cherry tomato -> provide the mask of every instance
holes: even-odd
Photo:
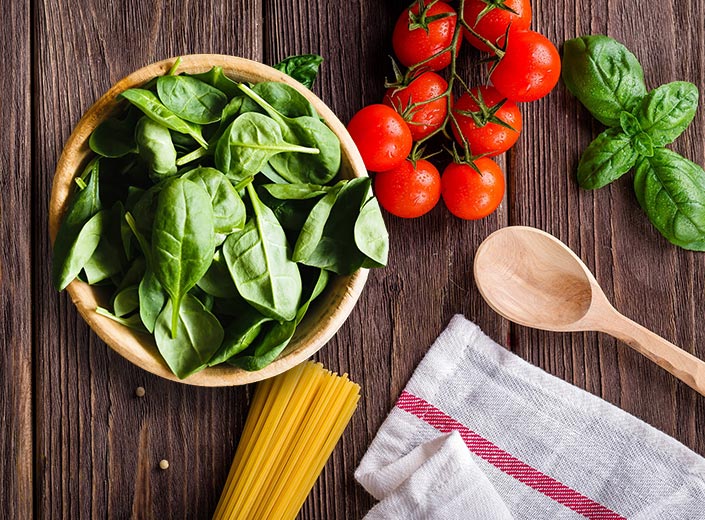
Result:
[[[560,57],[556,48],[546,37],[533,31],[511,31],[508,37],[505,53],[490,76],[490,80],[501,94],[514,102],[524,102],[537,100],[548,94],[554,87],[559,79],[561,67]]]
[[[507,100],[493,87],[488,86],[471,88],[472,97],[467,91],[453,104],[453,112],[458,125],[452,124],[453,132],[458,143],[463,144],[461,133],[469,143],[472,154],[494,156],[502,153],[509,149],[517,140],[522,128],[522,116],[517,106],[514,102]],[[513,128],[502,126],[501,121]],[[474,118],[467,113],[474,113]]]
[[[501,203],[505,189],[505,182],[502,170],[495,162],[487,158],[480,158],[473,162],[482,173],[477,172],[470,166],[466,164],[451,163],[445,169],[441,178],[443,200],[451,213],[460,218],[470,220],[481,219],[492,213]]]
[[[506,33],[511,23],[511,30],[527,30],[530,24],[532,12],[529,0],[466,0],[464,11],[464,20],[474,29],[472,30],[495,45]],[[491,48],[465,29],[464,35],[468,42],[481,51],[490,52]]]
[[[448,86],[447,82],[439,75],[433,72],[425,72],[411,81],[409,85],[401,89],[393,88],[388,89],[383,100],[384,104],[392,107],[404,117],[408,124],[413,140],[417,141],[427,136],[439,128],[445,120],[447,113],[447,99],[443,98],[420,105],[414,108],[409,108],[411,104],[422,103],[437,97],[445,92]]]
[[[404,66],[409,67],[428,59],[451,45],[457,21],[457,15],[454,9],[446,3],[440,1],[434,2],[426,0],[424,10],[419,15],[419,4],[415,1],[411,7],[403,11],[396,23],[393,31],[392,40],[394,52],[398,59]],[[451,60],[451,54],[448,50],[423,65],[426,70],[438,71],[448,66]],[[434,20],[429,23],[425,22],[428,18],[448,12],[449,16]],[[457,45],[458,50],[462,41],[459,37]],[[410,30],[410,25],[420,25]]]
[[[361,155],[367,169],[374,172],[389,170],[401,163],[410,153],[412,145],[412,137],[408,126],[401,116],[390,107],[380,104],[376,104],[365,107],[355,114],[349,123],[347,128]]]
[[[374,181],[374,191],[377,198],[382,207],[394,215],[405,218],[414,218],[423,215],[431,210],[439,201],[441,194],[441,180],[438,170],[429,162],[425,160],[417,160],[415,168],[411,160],[406,160],[393,169],[376,174]]]

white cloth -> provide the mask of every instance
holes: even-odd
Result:
[[[355,477],[380,502],[364,517],[368,520],[385,519],[537,520],[542,519],[705,519],[705,460],[672,438],[610,404],[523,361],[484,335],[477,326],[459,315],[454,317],[423,359],[356,470]]]

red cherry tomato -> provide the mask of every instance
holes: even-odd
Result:
[[[546,37],[533,31],[511,31],[508,37],[505,53],[490,76],[490,82],[507,98],[516,102],[525,102],[537,100],[548,94],[554,87],[559,79],[561,67],[560,57],[556,48]]]
[[[494,156],[502,153],[509,149],[517,140],[522,128],[522,116],[517,106],[514,102],[507,100],[493,87],[483,87],[471,88],[472,97],[467,91],[453,104],[453,112],[458,125],[452,124],[454,134],[457,142],[462,145],[463,141],[460,134],[464,136],[470,146],[472,154]],[[514,129],[502,126],[500,122],[507,124]],[[475,114],[476,120],[469,113]],[[504,101],[500,108],[496,107]]]
[[[374,181],[374,191],[377,198],[382,207],[394,215],[405,218],[413,218],[418,217],[430,211],[439,201],[441,194],[441,180],[438,170],[429,162],[425,160],[417,160],[415,168],[411,160],[406,160],[395,168],[376,174]]]
[[[481,219],[492,213],[501,203],[505,189],[505,182],[503,172],[495,162],[487,158],[480,158],[473,162],[481,172],[479,173],[467,164],[450,163],[444,171],[441,179],[443,200],[451,213],[460,218],[470,220]]]
[[[439,128],[444,121],[447,114],[447,99],[443,98],[428,102],[427,101],[437,97],[445,92],[448,86],[447,81],[434,72],[425,72],[411,81],[409,85],[401,89],[393,88],[388,89],[384,98],[383,103],[393,108],[403,116],[409,126],[413,140],[417,141],[427,136]],[[414,108],[408,108],[411,104],[425,103]]]
[[[441,1],[433,2],[426,0],[423,13],[419,14],[419,4],[415,1],[411,7],[404,10],[395,25],[392,37],[393,50],[398,59],[404,66],[409,67],[428,59],[451,45],[457,21],[457,14],[452,7]],[[449,66],[451,59],[451,54],[449,50],[424,64],[424,69],[437,71]],[[426,24],[426,29],[422,26],[428,18],[448,12],[449,16],[438,19]],[[459,37],[457,45],[458,50],[462,41]],[[415,23],[421,26],[410,29]]]
[[[466,0],[464,11],[464,19],[473,29],[479,35],[495,45],[506,33],[511,23],[511,30],[525,30],[529,28],[532,12],[529,0],[504,0],[499,2],[495,0]],[[464,29],[464,36],[470,44],[482,51],[490,52],[490,48],[466,29]]]
[[[399,114],[389,107],[381,104],[375,104],[363,108],[353,116],[347,128],[361,155],[367,169],[374,172],[384,171],[393,168],[402,162],[409,155],[412,145],[411,133],[407,124]]]

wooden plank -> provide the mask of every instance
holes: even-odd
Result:
[[[207,52],[236,54],[259,61],[262,51],[260,1],[192,2],[185,6],[155,3],[113,4],[86,0],[79,5],[66,0],[36,2],[33,22],[35,47],[34,72],[36,83],[33,91],[36,107],[33,130],[38,137],[34,151],[36,179],[33,204],[35,253],[36,407],[36,505],[39,516],[49,518],[206,518],[212,514],[230,464],[236,440],[247,413],[248,388],[201,389],[169,382],[137,369],[108,349],[85,325],[66,296],[56,294],[50,285],[50,252],[46,212],[54,168],[64,142],[82,113],[115,81],[147,63],[178,54]],[[137,385],[146,388],[146,395],[140,399],[133,394]],[[157,468],[161,458],[171,463],[167,471]]]
[[[5,129],[0,133],[0,234],[3,238],[0,244],[0,330],[0,414],[3,424],[0,430],[0,473],[3,477],[3,485],[0,491],[0,502],[7,518],[30,519],[33,513],[32,492],[32,326],[32,273],[29,267],[32,255],[31,236],[31,203],[33,188],[31,172],[31,102],[28,88],[31,84],[29,14],[29,1],[14,2],[1,0],[0,8],[6,17],[0,36],[0,45],[4,58],[0,67],[0,118]]]
[[[705,302],[705,284],[702,278],[705,256],[673,247],[657,233],[639,207],[631,183],[632,174],[594,193],[578,189],[575,172],[580,153],[602,129],[561,84],[547,99],[524,106],[525,124],[524,135],[516,152],[515,187],[512,223],[534,225],[553,233],[570,245],[595,273],[605,292],[619,310],[701,358],[705,358],[700,312]],[[610,401],[674,437],[701,454],[705,452],[705,440],[695,432],[705,424],[705,399],[623,344],[598,334],[554,334],[515,328],[516,351],[531,362]],[[689,48],[702,48],[705,38],[703,25],[683,23],[688,19],[702,19],[705,9],[703,2],[665,2],[650,10],[648,16],[637,16],[618,2],[594,1],[587,3],[567,0],[544,4],[536,10],[534,27],[558,44],[577,35],[600,33],[616,37],[636,54],[643,66],[649,89],[670,81],[685,80],[704,85],[705,61],[701,53],[684,52],[682,45],[687,40]],[[700,110],[691,128],[671,147],[697,163],[705,162],[703,132],[705,117]],[[644,34],[657,34],[658,39],[642,38]]]
[[[361,518],[375,502],[354,480],[353,472],[401,391],[433,341],[455,313],[464,313],[501,342],[508,337],[508,324],[488,309],[475,289],[472,277],[473,252],[486,235],[509,222],[505,204],[494,216],[479,222],[464,222],[450,215],[441,202],[431,213],[419,219],[405,220],[385,214],[391,241],[390,261],[388,268],[371,271],[367,286],[355,310],[337,335],[316,357],[330,369],[350,373],[352,379],[362,385],[362,400],[358,410],[302,511],[302,518]],[[314,90],[345,124],[362,106],[382,102],[385,75],[391,76],[390,61],[392,28],[407,2],[376,2],[342,3],[331,9],[326,2],[271,0],[265,6],[265,63],[275,63],[291,54],[320,53],[325,60]],[[478,84],[482,76],[477,53],[467,50],[460,67],[466,80],[475,79]]]

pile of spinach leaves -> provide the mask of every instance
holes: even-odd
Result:
[[[634,168],[634,187],[638,201],[657,230],[672,243],[686,249],[705,251],[705,172],[702,167],[664,147],[684,132],[693,119],[698,105],[699,91],[692,83],[678,81],[666,84],[648,92],[645,85],[642,67],[636,57],[622,44],[607,36],[591,35],[566,41],[564,45],[563,68],[562,76],[567,87],[594,116],[607,127],[588,147],[581,157],[578,168],[578,181],[584,189],[598,189],[612,182]]]
[[[196,75],[176,74],[178,61],[169,73],[121,95],[127,102],[121,115],[104,120],[91,135],[89,145],[96,155],[76,180],[77,187],[56,237],[52,280],[59,291],[77,277],[92,285],[105,285],[112,293],[112,309],[98,308],[97,312],[135,330],[153,335],[159,351],[174,374],[182,379],[209,366],[225,363],[257,371],[273,361],[286,347],[313,300],[323,292],[332,275],[348,275],[361,268],[385,266],[388,253],[388,235],[368,178],[338,180],[342,158],[339,139],[321,120],[312,104],[298,91],[283,83],[238,84],[226,76],[220,66]],[[311,86],[322,58],[309,55],[290,57],[276,67]]]

